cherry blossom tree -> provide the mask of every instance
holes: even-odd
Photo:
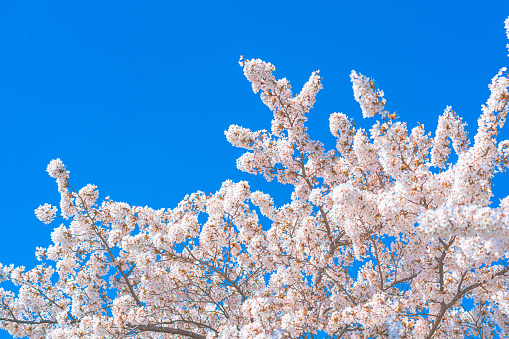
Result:
[[[272,63],[241,58],[240,63],[253,89],[274,114],[270,130],[253,131],[233,124],[225,133],[231,145],[248,150],[237,160],[237,169],[293,186],[290,202],[278,207],[268,194],[252,190],[247,182],[225,181],[217,192],[209,195],[199,192],[187,196],[173,209],[151,209],[106,199],[99,204],[97,187],[90,184],[78,190],[72,186],[67,168],[59,159],[51,161],[46,171],[56,179],[61,198],[59,211],[47,203],[35,211],[37,218],[48,225],[57,215],[65,221],[51,232],[52,245],[35,251],[40,264],[27,272],[24,267],[0,265],[0,281],[10,281],[20,288],[17,294],[0,288],[0,326],[15,337],[50,338],[295,338],[325,337],[334,338],[492,338],[497,331],[500,338],[509,338],[509,197],[502,199],[498,207],[491,207],[493,176],[509,167],[509,141],[496,141],[508,114],[509,81],[505,67],[489,83],[491,93],[478,120],[477,132],[470,143],[463,120],[448,106],[440,117],[433,137],[421,124],[411,129],[387,110],[384,94],[371,79],[352,70],[353,93],[365,118],[378,118],[369,131],[359,128],[342,112],[330,115],[330,131],[337,138],[336,150],[325,151],[323,144],[309,138],[306,127],[307,116],[323,83],[318,72],[312,74],[300,93],[294,97],[287,79],[276,80]],[[448,162],[452,148],[458,157],[455,163]],[[272,222],[262,228],[261,215]],[[505,22],[509,37],[509,17]]]

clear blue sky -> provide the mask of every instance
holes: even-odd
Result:
[[[272,62],[277,67],[276,78],[288,77],[297,93],[313,71],[320,69],[324,86],[310,115],[309,134],[331,148],[335,145],[328,128],[328,118],[331,112],[344,112],[367,127],[373,120],[362,121],[359,105],[354,100],[349,77],[352,69],[374,78],[386,94],[387,107],[413,126],[418,121],[433,132],[439,116],[448,104],[469,123],[470,131],[474,133],[478,115],[489,94],[487,85],[500,68],[509,64],[503,20],[509,15],[509,1],[400,1],[6,1],[0,1],[0,176],[2,192],[0,199],[1,230],[0,263],[35,266],[34,247],[49,245],[52,225],[46,226],[35,218],[34,209],[45,202],[58,205],[57,183],[44,172],[49,160],[60,157],[68,168],[72,185],[78,188],[90,183],[98,185],[101,196],[132,204],[161,208],[175,207],[185,194],[197,191],[215,192],[226,179],[251,181],[253,190],[260,189],[275,195],[278,204],[289,202],[289,188],[276,183],[264,184],[261,179],[238,171],[234,162],[241,152],[228,144],[223,132],[231,123],[255,129],[270,128],[271,113],[252,91],[237,62],[240,55]],[[506,195],[509,187],[509,174],[502,174],[495,181],[496,200]],[[509,127],[500,137],[509,138]]]

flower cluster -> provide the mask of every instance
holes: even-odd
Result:
[[[509,16],[504,22],[505,24],[506,33],[508,40],[509,38]],[[509,51],[509,45],[508,43],[506,47],[508,48]]]
[[[57,211],[57,208],[46,203],[45,204],[38,207],[35,211],[36,217],[41,221],[46,224],[47,224],[51,223],[54,219],[56,215]]]
[[[57,183],[59,192],[63,190],[67,187],[68,179],[69,175],[69,171],[66,170],[66,168],[62,162],[58,157],[57,159],[53,160],[49,163],[47,167],[47,171],[52,178],[56,178]]]
[[[374,115],[379,114],[384,118],[387,114],[385,107],[386,100],[384,97],[384,92],[375,86],[374,80],[354,71],[352,71],[350,77],[353,87],[355,100],[360,104],[363,116],[365,118],[373,117]]]

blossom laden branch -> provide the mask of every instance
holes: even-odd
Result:
[[[490,95],[477,122],[477,131],[470,146],[466,123],[448,106],[439,118],[434,137],[420,124],[411,128],[388,110],[384,92],[376,86],[374,80],[352,70],[351,78],[354,95],[364,117],[377,119],[369,129],[358,128],[345,113],[332,113],[328,123],[337,148],[330,150],[307,134],[307,118],[323,85],[319,71],[313,72],[299,94],[294,95],[288,79],[275,79],[275,66],[262,60],[241,58],[240,64],[254,91],[274,114],[270,129],[255,131],[234,124],[224,133],[231,145],[247,150],[237,161],[238,169],[293,187],[288,203],[277,207],[271,195],[252,190],[247,181],[225,181],[216,193],[207,195],[200,191],[187,196],[173,209],[156,209],[130,205],[107,198],[99,204],[99,190],[90,184],[76,191],[70,184],[69,171],[60,159],[51,160],[46,172],[56,180],[60,199],[60,208],[45,204],[35,210],[36,217],[47,225],[60,216],[65,221],[53,230],[51,246],[37,249],[36,256],[41,263],[27,272],[24,267],[0,265],[0,282],[10,281],[20,288],[17,293],[0,288],[0,328],[15,336],[58,338],[156,338],[241,339],[308,338],[324,332],[330,338],[460,338],[483,337],[491,330],[509,338],[509,267],[505,261],[509,255],[509,198],[504,198],[498,207],[490,207],[492,178],[509,167],[509,141],[496,141],[509,112],[509,79],[504,68],[489,83]],[[452,148],[458,156],[457,162],[448,163]],[[504,22],[509,35],[509,19]]]

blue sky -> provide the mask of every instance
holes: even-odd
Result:
[[[509,0],[477,1],[249,1],[5,1],[0,1],[0,176],[2,191],[0,198],[1,231],[0,262],[33,267],[35,246],[49,246],[52,225],[46,226],[35,218],[34,209],[46,202],[59,205],[56,182],[44,172],[50,160],[58,157],[68,166],[72,186],[79,188],[89,183],[97,185],[101,196],[131,204],[162,208],[175,207],[185,194],[197,191],[215,192],[226,179],[250,181],[253,190],[263,190],[274,195],[279,205],[289,201],[289,188],[237,171],[234,160],[242,153],[228,144],[223,133],[231,123],[257,130],[270,128],[271,113],[252,91],[237,62],[240,55],[272,62],[276,67],[276,78],[288,77],[297,93],[313,71],[320,69],[324,86],[309,117],[309,134],[331,148],[335,145],[328,128],[328,117],[333,112],[344,112],[366,128],[375,121],[362,119],[360,108],[353,97],[349,76],[352,69],[374,78],[385,92],[388,108],[410,124],[423,123],[428,131],[434,131],[438,117],[448,104],[467,121],[471,132],[475,131],[477,117],[489,94],[487,85],[500,68],[509,64],[503,20],[509,15]],[[495,201],[508,194],[509,174],[501,174],[495,181]],[[508,129],[500,137],[509,138]]]

